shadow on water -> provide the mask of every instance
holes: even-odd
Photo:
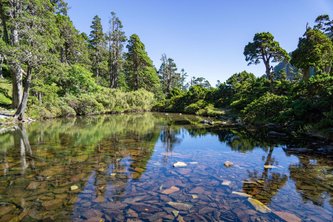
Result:
[[[266,138],[241,129],[222,129],[200,124],[200,118],[191,116],[167,115],[147,113],[143,114],[120,115],[51,120],[18,126],[12,131],[0,136],[0,221],[18,220],[29,221],[39,220],[78,221],[90,219],[110,221],[119,221],[138,218],[149,221],[158,219],[169,220],[180,220],[180,215],[186,220],[218,220],[223,219],[227,221],[244,220],[265,220],[272,221],[282,219],[273,213],[266,215],[255,212],[244,198],[232,196],[232,191],[241,191],[279,211],[288,211],[302,218],[300,212],[305,209],[310,213],[302,217],[315,219],[320,214],[323,221],[332,215],[333,165],[331,156],[317,154],[292,152],[288,147],[297,147],[296,143],[290,144]],[[290,193],[288,201],[294,201],[300,204],[310,201],[310,205],[289,209],[294,204],[282,204],[286,199],[285,193]],[[172,167],[174,161],[184,161],[191,164],[186,168],[177,169]],[[236,160],[236,166],[229,169],[222,166],[225,159]],[[231,185],[221,185],[225,178],[231,179]]]

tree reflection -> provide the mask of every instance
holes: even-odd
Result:
[[[332,175],[333,171],[332,167],[333,161],[331,160],[327,160],[326,158],[318,157],[314,158],[310,153],[308,154],[298,154],[299,158],[299,163],[289,166],[290,173],[290,177],[295,183],[296,188],[301,195],[304,201],[310,201],[317,205],[322,206],[325,204],[325,200],[330,199],[330,205],[333,206],[333,190],[331,185],[333,184],[333,179]]]
[[[160,136],[160,139],[163,144],[166,151],[167,152],[172,152],[175,145],[181,143],[182,139],[178,137],[177,137],[180,133],[180,129],[178,129],[173,126],[169,125],[162,128]]]
[[[288,179],[287,175],[279,174],[281,173],[272,172],[270,166],[274,165],[275,161],[273,155],[274,147],[270,147],[269,146],[266,159],[264,156],[264,164],[263,169],[261,173],[255,170],[253,171],[248,171],[249,177],[247,180],[243,181],[243,190],[257,199],[266,204],[268,204],[277,193],[284,185]]]
[[[30,166],[33,170],[34,168],[34,162],[33,158],[32,151],[28,137],[26,130],[23,124],[20,124],[16,126],[15,125],[15,129],[13,133],[14,139],[14,146],[19,148],[20,152],[21,174],[25,174],[26,169]]]

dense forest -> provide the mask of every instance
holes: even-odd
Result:
[[[67,13],[68,7],[64,0],[1,0],[0,5],[1,18],[0,35],[0,112],[13,115],[15,120],[24,120],[27,116],[33,118],[47,118],[109,113],[146,111],[177,112],[224,118],[230,117],[242,123],[256,125],[274,124],[284,128],[302,132],[321,131],[332,131],[333,123],[333,22],[327,14],[318,16],[313,27],[307,26],[304,35],[300,37],[297,48],[292,52],[288,52],[282,48],[272,34],[268,32],[256,33],[252,41],[244,47],[245,60],[250,65],[264,64],[265,68],[265,75],[258,77],[245,71],[231,75],[228,80],[213,87],[204,77],[192,78],[187,82],[188,76],[184,69],[179,70],[174,60],[163,53],[161,60],[161,66],[156,68],[149,57],[144,44],[136,33],[126,37],[121,19],[112,11],[108,27],[102,27],[101,18],[97,15],[92,19],[90,33],[80,33],[74,26]],[[273,63],[279,63],[274,68]]]

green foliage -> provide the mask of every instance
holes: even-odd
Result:
[[[291,64],[303,70],[304,75],[304,79],[309,79],[310,75],[310,67],[313,67],[317,73],[330,72],[332,67],[333,61],[333,43],[325,34],[318,30],[314,29],[308,29],[305,34],[304,37],[299,39],[298,47],[292,54]]]
[[[130,92],[124,92],[120,90],[101,88],[99,91],[90,93],[83,93],[78,95],[68,94],[64,97],[56,97],[51,101],[44,99],[43,103],[41,103],[36,99],[31,101],[28,113],[32,118],[53,118],[61,116],[66,117],[66,116],[87,115],[91,115],[107,113],[137,112],[147,111],[151,110],[155,102],[154,94],[142,89]]]
[[[103,31],[103,27],[102,26],[100,17],[96,15],[93,19],[91,27],[90,26],[91,30],[89,37],[90,60],[92,61],[92,70],[94,74],[96,77],[105,76],[108,69],[108,65],[106,57],[107,56],[105,35]]]
[[[78,65],[75,65],[68,67],[68,71],[63,74],[65,74],[61,79],[59,85],[61,85],[62,89],[60,93],[61,95],[65,95],[67,93],[75,95],[78,95],[84,93],[88,93],[98,91],[99,87],[92,76],[92,74],[86,69]]]
[[[205,99],[206,95],[208,91],[209,90],[199,85],[195,85],[191,87],[190,88],[187,94],[188,101],[189,99],[192,102],[196,102],[196,101]]]
[[[4,79],[0,78],[0,106],[4,107],[8,107],[10,106],[12,102],[11,98],[12,88],[10,81],[9,81],[6,79]]]
[[[329,15],[325,14],[317,17],[315,21],[316,22],[316,26],[315,24],[314,29],[320,30],[321,31],[327,35],[330,39],[333,39],[333,20],[330,20],[330,19]]]
[[[292,101],[291,107],[290,118],[294,124],[300,127],[303,125],[312,123],[315,124],[321,121],[325,121],[331,115],[327,115],[327,113],[330,113],[332,109],[333,93],[333,75],[323,74],[325,75],[318,75],[309,79],[309,81],[305,82],[301,82],[295,86],[291,95]],[[332,121],[328,121],[328,123]]]
[[[173,59],[171,58],[166,58],[168,57],[164,54],[163,54],[161,59],[162,63],[158,72],[160,79],[163,91],[166,95],[167,97],[172,95],[171,94],[172,90],[177,89],[183,89],[184,87],[184,81],[186,77],[186,72],[182,69],[181,73],[177,72],[177,67]]]
[[[211,88],[211,85],[208,80],[207,80],[203,77],[192,77],[190,85],[193,86],[200,86],[204,88]]]
[[[205,108],[207,104],[204,100],[198,100],[197,102],[193,103],[192,103],[189,105],[185,107],[184,111],[187,113],[191,114],[195,114],[201,109]]]
[[[111,12],[111,18],[109,22],[111,27],[109,33],[108,32],[107,37],[109,48],[109,53],[108,64],[109,68],[110,80],[109,84],[111,88],[125,88],[125,80],[123,70],[123,51],[124,43],[126,42],[126,38],[125,34],[122,29],[123,29],[123,26],[121,20],[117,17],[115,12]]]
[[[285,96],[281,96],[273,94],[268,92],[259,98],[255,100],[249,104],[242,110],[242,114],[244,115],[244,121],[251,123],[265,123],[270,122],[275,123],[279,122],[280,118],[279,120],[281,114],[286,106],[288,102],[288,98]]]
[[[222,111],[216,108],[215,108],[213,104],[208,104],[203,108],[201,109],[196,112],[197,115],[204,116],[217,117],[221,116],[225,114],[226,113]]]
[[[93,95],[83,94],[78,97],[72,95],[65,98],[65,100],[68,104],[70,107],[74,109],[77,115],[85,115],[98,114],[103,113],[104,108],[102,104],[98,102],[97,102],[96,98]]]
[[[262,61],[266,68],[266,74],[269,80],[273,79],[271,72],[271,67],[270,62],[276,62],[287,61],[291,58],[286,51],[282,48],[280,46],[278,42],[274,40],[274,36],[268,32],[264,32],[260,33],[256,33],[253,39],[253,42],[250,42],[245,46],[244,51],[245,58],[249,65],[254,64],[258,64]]]
[[[130,90],[137,90],[141,88],[152,92],[156,95],[160,97],[161,95],[161,87],[158,75],[154,66],[153,65],[152,61],[145,50],[145,46],[141,41],[138,35],[134,34],[130,36],[127,47],[128,51],[126,54],[126,58],[125,71],[127,78],[127,84]]]
[[[243,109],[256,98],[258,98],[264,94],[269,88],[269,81],[265,78],[255,78],[254,74],[243,71],[243,72],[235,74],[228,79],[225,86],[229,92],[227,100],[233,109],[237,111],[241,111]]]

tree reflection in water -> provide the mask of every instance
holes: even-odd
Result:
[[[310,200],[315,204],[321,206],[325,206],[325,199],[330,199],[331,206],[333,206],[333,159],[329,159],[329,161],[325,158],[319,156],[314,159],[313,154],[310,149],[307,154],[301,154],[293,153],[298,155],[299,159],[299,163],[290,165],[289,168],[290,173],[290,177],[295,183],[297,189],[301,195],[304,201]],[[294,152],[286,151],[290,154]]]
[[[257,170],[252,171],[248,171],[249,177],[247,180],[243,181],[243,190],[257,199],[266,204],[268,204],[277,193],[285,184],[288,179],[288,176],[275,172],[270,172],[274,170],[268,166],[274,166],[275,161],[272,155],[273,155],[274,147],[269,147],[268,150],[267,156],[264,163],[263,169],[261,175]]]

